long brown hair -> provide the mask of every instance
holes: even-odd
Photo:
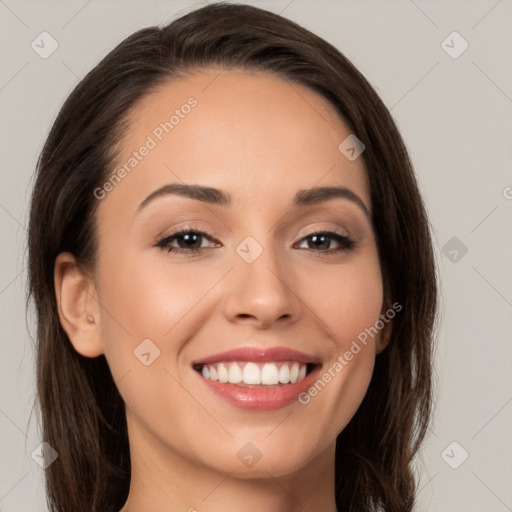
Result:
[[[395,316],[389,346],[378,355],[369,389],[358,411],[337,438],[335,470],[337,507],[340,511],[412,511],[417,487],[411,464],[427,432],[432,404],[432,360],[437,312],[437,276],[428,219],[408,153],[392,117],[372,87],[351,62],[330,44],[288,19],[253,6],[220,3],[194,10],[165,26],[141,29],[123,41],[80,81],[59,112],[39,158],[31,205],[28,241],[29,255],[29,299],[34,299],[37,315],[37,401],[40,407],[43,439],[58,452],[58,459],[45,470],[47,497],[51,512],[95,512],[118,511],[127,499],[130,482],[130,458],[124,406],[104,357],[86,358],[75,351],[59,321],[54,286],[54,263],[59,252],[70,251],[87,268],[93,269],[96,255],[95,216],[97,202],[93,192],[112,172],[117,148],[127,126],[126,119],[138,102],[161,85],[187,71],[210,67],[268,71],[292,83],[301,83],[329,100],[349,128],[365,145],[364,157],[370,185],[374,227],[384,281],[385,301],[402,305],[402,311]]]

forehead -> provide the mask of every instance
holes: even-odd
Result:
[[[348,187],[358,194],[371,211],[371,206],[365,166],[362,157],[350,162],[337,147],[351,132],[328,101],[308,88],[269,73],[235,70],[206,69],[166,83],[140,101],[128,117],[128,129],[122,142],[115,168],[126,167],[126,176],[107,197],[109,203],[124,202],[134,211],[142,199],[156,188],[165,184],[179,182],[200,184],[230,191],[235,207],[239,198],[246,206],[248,202],[270,204],[291,199],[297,189],[336,185]],[[142,147],[151,148],[140,155]]]

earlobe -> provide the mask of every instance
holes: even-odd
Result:
[[[383,321],[385,325],[380,332],[376,344],[376,352],[377,354],[383,351],[389,344],[391,338],[391,334],[393,327],[393,320],[387,316],[387,312],[391,308],[386,308],[384,307],[381,313],[381,318],[383,314],[388,321]]]
[[[54,270],[54,281],[59,318],[62,326],[76,351],[86,357],[96,357],[104,353],[101,337],[100,326],[100,309],[93,281],[85,273],[71,253],[62,251],[56,258]]]
[[[392,329],[392,321],[390,321],[381,332],[376,345],[376,352],[377,354],[385,350],[389,344],[391,331]]]

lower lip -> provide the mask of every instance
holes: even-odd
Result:
[[[318,366],[300,382],[265,388],[253,388],[243,387],[230,383],[223,383],[205,378],[197,372],[199,377],[211,390],[229,403],[241,409],[263,411],[269,411],[283,408],[297,401],[300,394],[308,389],[314,381],[320,367]]]

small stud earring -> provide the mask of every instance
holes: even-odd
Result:
[[[89,314],[87,317],[88,322],[93,323],[94,323],[94,318],[93,316]]]

